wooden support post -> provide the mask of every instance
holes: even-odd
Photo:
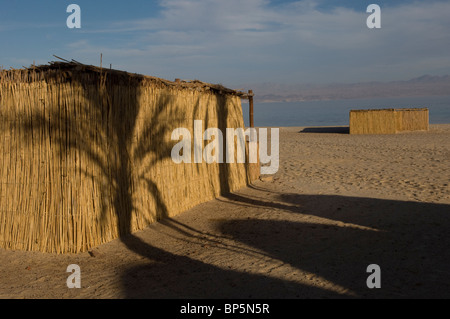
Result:
[[[254,128],[254,112],[253,95],[253,91],[251,90],[248,91],[249,107],[249,114],[250,128]],[[250,137],[250,141],[252,141],[252,142],[256,140],[256,134],[254,134],[253,130],[251,130]]]
[[[251,90],[248,91],[249,103],[249,115],[250,127],[253,128],[254,126],[254,118],[253,101],[253,91]]]

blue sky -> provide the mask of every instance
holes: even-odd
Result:
[[[373,0],[369,1],[305,0],[298,1],[268,0],[226,0],[97,1],[0,0],[0,65],[6,68],[43,64],[55,59],[52,54],[86,63],[98,65],[102,52],[104,65],[112,64],[113,68],[170,79],[197,79],[234,87],[251,83],[273,82],[278,83],[338,83],[404,80],[426,74],[437,75],[450,74],[450,1],[431,1]],[[381,6],[382,29],[368,29],[366,8],[371,2]],[[73,2],[81,7],[81,29],[68,29],[66,8]]]

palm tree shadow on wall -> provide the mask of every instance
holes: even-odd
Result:
[[[218,127],[220,131],[224,133],[224,143],[222,149],[223,159],[224,163],[220,163],[219,166],[220,193],[221,196],[226,195],[230,193],[230,188],[229,181],[230,175],[229,166],[226,162],[226,147],[227,143],[226,136],[226,130],[228,126],[227,119],[228,121],[228,109],[226,105],[225,97],[223,97],[216,95],[216,99],[217,107],[216,111],[218,122]]]
[[[148,174],[151,167],[171,156],[172,143],[167,141],[167,136],[185,116],[183,109],[173,104],[173,96],[163,93],[155,96],[155,107],[150,116],[140,117],[143,106],[141,100],[144,77],[137,75],[117,75],[108,72],[98,75],[96,71],[78,74],[75,72],[64,80],[71,83],[71,87],[81,89],[83,93],[82,101],[78,107],[64,100],[65,96],[59,96],[58,105],[47,105],[40,111],[34,113],[33,117],[21,122],[12,120],[22,130],[28,143],[36,143],[35,137],[44,131],[48,136],[54,151],[63,159],[72,151],[88,159],[95,167],[95,172],[80,165],[73,169],[93,180],[100,192],[100,209],[99,220],[102,228],[106,226],[108,211],[113,211],[118,224],[118,237],[122,239],[133,232],[133,215],[142,213],[134,203],[133,194],[134,190],[133,177],[146,186],[146,190],[153,198],[155,209],[153,213],[156,220],[166,218],[168,214],[168,209],[161,192],[161,187],[153,174]],[[50,72],[45,75],[48,83],[61,82],[60,73]],[[146,219],[148,223],[153,221]]]
[[[217,106],[216,110],[216,114],[218,121],[218,127],[224,136],[224,141],[222,149],[223,159],[223,163],[219,164],[220,195],[226,197],[233,196],[230,181],[232,178],[232,169],[226,158],[227,150],[227,142],[233,143],[236,152],[237,148],[236,146],[238,142],[236,137],[232,142],[226,140],[227,132],[227,128],[236,128],[236,123],[229,123],[230,118],[230,114],[227,102],[227,97],[219,95],[215,95],[215,101]],[[245,146],[245,162],[243,163],[244,167],[245,180],[247,185],[250,187],[253,181],[251,179],[255,177],[250,172],[252,168],[255,169],[255,164],[250,163],[249,145],[246,139]],[[235,160],[237,163],[237,156]]]
[[[178,107],[170,109],[170,114],[166,113],[173,101],[171,96],[161,95],[157,97],[156,108],[150,117],[144,119],[140,118],[143,77],[137,76],[114,79],[108,74],[97,83],[97,74],[87,78],[75,74],[66,79],[75,87],[82,88],[84,104],[74,111],[69,109],[71,103],[62,102],[57,105],[45,105],[46,111],[33,113],[33,117],[21,122],[11,121],[26,133],[24,137],[28,143],[36,143],[35,137],[44,131],[51,140],[53,150],[63,160],[71,150],[77,152],[94,164],[96,168],[96,174],[83,167],[77,167],[81,174],[92,179],[100,191],[100,223],[105,223],[108,212],[111,207],[118,223],[120,241],[130,250],[152,262],[144,267],[130,267],[121,274],[122,284],[126,298],[143,298],[231,296],[237,293],[242,297],[252,297],[252,292],[259,292],[261,285],[272,288],[264,291],[264,296],[269,297],[273,294],[285,292],[287,284],[289,292],[298,290],[302,286],[279,279],[232,270],[228,270],[184,256],[175,255],[145,241],[132,233],[133,214],[139,214],[133,200],[134,187],[132,181],[133,174],[144,184],[156,203],[155,212],[157,219],[164,220],[176,231],[183,232],[183,225],[172,221],[168,218],[168,208],[161,192],[161,184],[148,174],[148,169],[171,156],[171,149],[175,143],[166,143],[166,134],[177,128],[163,119],[167,116],[177,123],[177,119],[185,119],[184,111]],[[217,95],[219,129],[226,132],[228,112],[224,98]],[[223,196],[230,192],[228,180],[230,176],[229,167],[224,163],[219,169],[220,192]],[[189,276],[176,283],[170,279],[179,280],[180,276],[173,276],[173,272],[186,271]],[[56,73],[48,73],[46,81],[61,81]],[[146,121],[139,131],[139,136],[134,136],[140,120]],[[117,92],[116,85],[128,86],[128,91]],[[242,282],[247,282],[247,288],[239,292],[239,287]],[[169,284],[158,291],[158,282]],[[192,280],[196,281],[201,286],[191,286]],[[59,101],[63,101],[65,97],[61,96]],[[321,289],[313,289],[320,293]]]

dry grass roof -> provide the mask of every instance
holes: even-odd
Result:
[[[96,79],[101,76],[119,81],[129,82],[130,81],[136,81],[145,85],[151,84],[160,87],[172,87],[182,89],[201,91],[211,91],[209,92],[225,95],[233,95],[245,99],[254,95],[248,93],[227,88],[220,84],[213,84],[204,82],[197,80],[181,80],[171,81],[161,78],[112,69],[99,67],[91,65],[87,65],[74,60],[70,61],[64,60],[63,62],[57,61],[52,61],[45,65],[25,67],[22,69],[0,69],[0,81],[4,81],[23,82],[27,83],[44,80],[49,81],[52,79],[64,79],[68,80],[84,75],[82,80],[87,81]],[[86,78],[85,75],[95,75],[96,76]]]

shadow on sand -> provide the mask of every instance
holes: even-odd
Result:
[[[217,232],[225,236],[296,268],[316,275],[353,293],[352,295],[342,295],[326,288],[276,278],[265,275],[223,268],[184,256],[175,255],[154,247],[134,237],[124,239],[130,248],[153,262],[147,265],[130,268],[123,275],[122,279],[127,298],[372,298],[450,298],[450,255],[447,250],[450,244],[450,232],[449,205],[337,196],[278,194],[277,203],[260,199],[269,191],[256,188],[253,197],[233,194],[226,198],[231,206],[243,206],[249,210],[246,218],[225,220],[217,224]],[[276,208],[289,214],[298,214],[298,222],[294,216],[290,220],[258,219],[258,209]],[[367,289],[366,281],[370,274],[365,271],[371,263],[381,266],[381,289]]]
[[[307,127],[298,132],[301,133],[319,133],[338,134],[349,134],[349,127]]]

